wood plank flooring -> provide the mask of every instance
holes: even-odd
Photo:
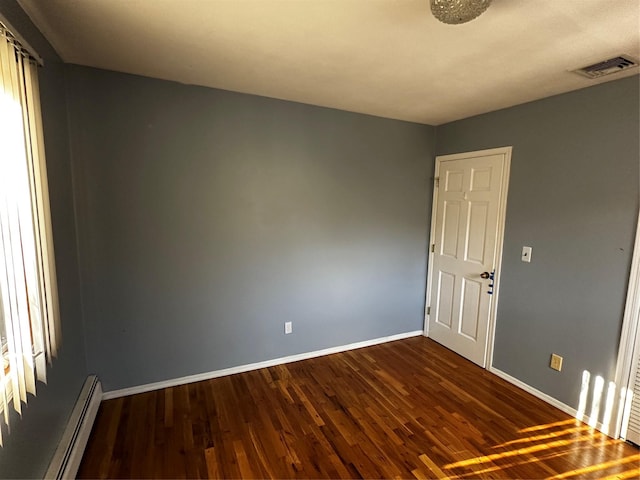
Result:
[[[613,440],[482,369],[423,336],[202,382],[105,401],[101,405],[79,472],[79,478],[448,478],[453,479],[490,478],[611,479],[637,478],[640,474],[640,450],[620,441]]]

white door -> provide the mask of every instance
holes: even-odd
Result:
[[[497,288],[495,280],[483,277],[499,272],[508,175],[511,147],[498,149],[437,157],[432,223],[431,246],[427,300],[427,320],[428,336],[450,349],[481,366],[486,366],[489,335],[491,329]]]

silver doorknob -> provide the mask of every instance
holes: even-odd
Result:
[[[484,272],[480,274],[480,277],[484,279],[489,279],[490,277],[490,273],[488,272]]]

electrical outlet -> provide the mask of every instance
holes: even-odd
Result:
[[[563,357],[560,356],[556,354],[552,354],[551,356],[550,367],[551,368],[558,371],[561,371],[562,367]]]
[[[284,333],[287,334],[291,334],[292,332],[292,322],[285,322],[284,327]]]

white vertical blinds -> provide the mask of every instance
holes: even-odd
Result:
[[[46,382],[47,364],[56,356],[61,337],[48,190],[39,96],[37,64],[0,22],[0,328],[2,363],[0,370],[0,411],[5,423],[9,425],[9,410],[11,405],[20,415],[28,393],[36,395],[36,380]],[[0,428],[0,446],[3,440]]]
[[[629,411],[628,425],[625,437],[628,440],[640,446],[640,349],[636,349],[637,353],[636,362],[633,369],[630,388],[632,397],[632,399]]]

